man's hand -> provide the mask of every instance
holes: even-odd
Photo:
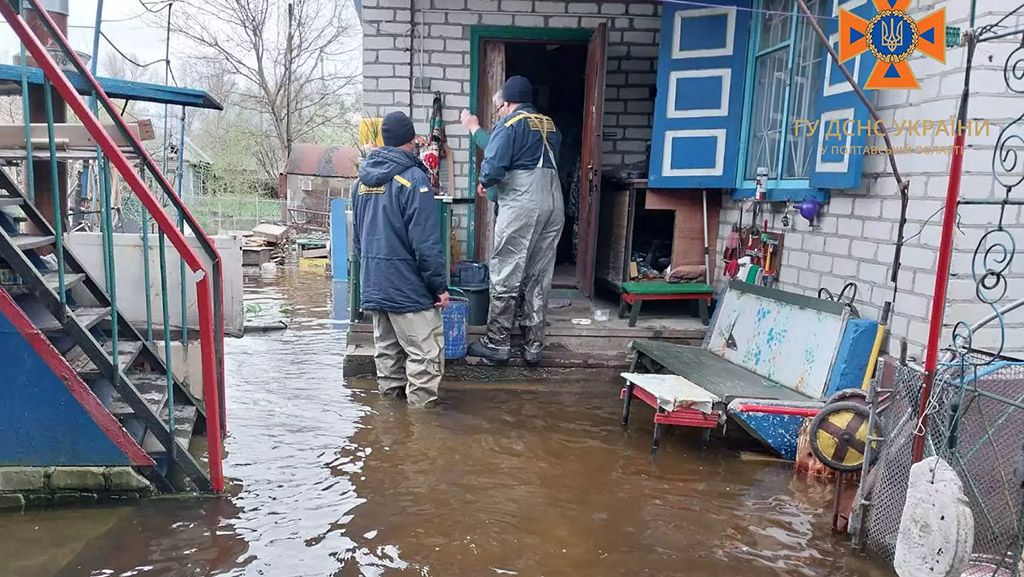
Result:
[[[477,191],[477,195],[480,197],[486,197],[487,193],[486,189],[482,184],[478,184]]]
[[[446,291],[437,296],[437,301],[434,307],[442,309],[446,308],[449,304],[450,297],[448,292]]]
[[[460,114],[460,122],[468,131],[471,136],[473,134],[480,129],[480,124],[477,116],[470,113],[467,109],[463,109]]]

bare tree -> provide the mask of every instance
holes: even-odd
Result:
[[[255,155],[268,178],[277,178],[291,144],[309,138],[324,127],[347,120],[350,110],[342,103],[356,80],[353,63],[358,47],[353,41],[357,31],[350,2],[334,0],[180,0],[174,4],[173,31],[197,44],[201,53],[191,55],[198,63],[227,69],[236,81],[228,89],[236,105],[264,120],[254,125],[259,142]]]
[[[162,64],[145,67],[138,66],[116,52],[110,51],[103,56],[99,69],[101,74],[114,78],[137,82],[146,82],[151,83],[158,82],[157,77],[158,71],[162,69]],[[122,116],[129,120],[142,118],[152,114],[151,108],[144,103],[136,101],[125,101]],[[129,52],[128,57],[137,62],[139,58]]]

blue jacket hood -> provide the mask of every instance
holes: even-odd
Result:
[[[359,169],[359,181],[367,185],[375,187],[384,185],[396,175],[400,174],[412,167],[417,167],[426,172],[426,168],[415,155],[399,148],[391,147],[380,147],[372,151],[362,162]]]

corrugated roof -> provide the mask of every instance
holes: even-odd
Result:
[[[329,146],[314,144],[294,144],[286,165],[285,172],[289,174],[324,177],[357,178],[358,172],[359,153],[356,148],[347,146]]]

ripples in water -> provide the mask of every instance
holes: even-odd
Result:
[[[849,545],[829,532],[830,488],[796,481],[789,467],[741,461],[721,446],[700,453],[693,438],[673,430],[654,460],[649,455],[650,425],[637,418],[626,435],[618,427],[617,383],[463,383],[446,385],[439,409],[419,412],[378,398],[371,383],[344,382],[342,375],[346,323],[330,319],[331,283],[286,269],[275,279],[248,279],[246,300],[258,322],[289,321],[286,332],[257,334],[226,342],[230,436],[227,443],[225,470],[230,479],[226,498],[157,498],[133,506],[35,512],[0,517],[0,573],[5,577],[184,577],[214,575],[288,577],[408,576],[603,576],[674,575],[698,577],[784,575],[882,576],[891,574],[849,553]]]

